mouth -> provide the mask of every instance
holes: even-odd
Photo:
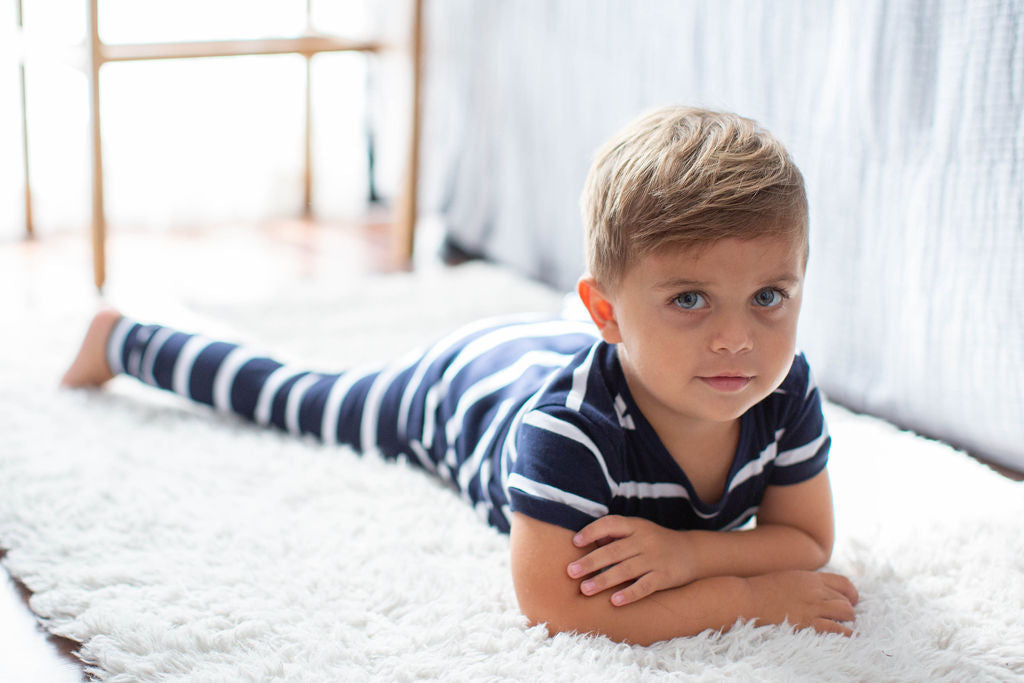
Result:
[[[741,390],[747,386],[751,381],[753,377],[742,375],[724,374],[710,377],[699,377],[700,380],[713,389],[724,392],[736,392]]]

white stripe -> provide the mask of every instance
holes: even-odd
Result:
[[[613,402],[613,406],[620,425],[623,429],[634,430],[636,429],[635,423],[631,415],[627,414],[628,407],[624,399],[621,394],[616,394]]]
[[[457,330],[443,338],[432,346],[422,357],[413,376],[408,383],[401,402],[399,412],[398,435],[404,439],[407,435],[407,424],[413,396],[420,387],[423,376],[432,364],[445,352],[460,344],[467,336],[499,323],[495,318],[480,320]],[[517,316],[507,318],[504,322],[512,324],[536,319],[536,316]]]
[[[775,458],[777,450],[777,441],[774,441],[761,451],[757,459],[749,462],[736,473],[729,485],[727,492],[730,492],[746,481],[762,473],[765,466]]]
[[[682,485],[668,482],[642,482],[629,481],[619,483],[613,490],[613,495],[639,499],[651,499],[678,498],[686,500],[691,500],[689,493]],[[691,504],[692,512],[703,519],[711,519],[717,516],[718,512],[703,513]]]
[[[325,403],[323,417],[321,425],[321,437],[324,443],[331,445],[337,445],[337,431],[341,405],[354,384],[368,375],[371,370],[351,368],[336,379],[328,393]]]
[[[587,383],[595,354],[597,348],[597,344],[593,344],[586,358],[573,372],[573,378],[572,387],[566,399],[566,407],[575,412],[579,411],[584,401],[587,387]]]
[[[511,384],[522,376],[531,367],[561,368],[573,356],[547,351],[531,351],[520,357],[515,363],[481,379],[462,393],[452,417],[446,422],[446,435],[449,446],[453,444],[464,423],[466,413],[480,400]]]
[[[194,363],[198,355],[213,341],[199,335],[194,335],[183,346],[177,357],[173,371],[172,388],[175,393],[190,398],[189,385]]]
[[[499,407],[489,425],[476,444],[470,457],[465,460],[459,469],[457,477],[460,489],[465,495],[471,480],[481,466],[481,462],[485,456],[493,440],[498,427],[514,404],[514,399],[506,399]],[[486,479],[481,471],[481,486],[486,490]],[[455,452],[453,447],[450,452]]]
[[[171,335],[174,334],[174,330],[166,327],[158,330],[149,341],[146,352],[142,358],[140,368],[140,379],[145,383],[156,386],[157,382],[154,376],[154,366],[157,355]]]
[[[610,490],[615,491],[618,487],[618,483],[613,480],[608,471],[603,455],[591,439],[576,426],[553,417],[545,413],[535,411],[528,414],[523,418],[523,423],[558,435],[573,441],[585,447],[592,453],[600,467]]]
[[[424,448],[420,443],[413,439],[409,441],[410,448],[417,458],[420,463],[427,471],[436,473],[437,469],[435,465]]]
[[[407,438],[407,427],[411,404],[412,399],[422,380],[422,378],[429,366],[436,358],[433,353],[436,349],[439,356],[441,345],[439,344],[421,359],[403,394],[402,400],[400,404],[397,430],[400,438]]]
[[[127,360],[127,374],[141,379],[141,373],[140,371],[143,353],[140,347],[144,344],[148,343],[153,334],[152,328],[145,327],[136,331],[133,349],[129,352]]]
[[[547,392],[550,385],[559,375],[553,372],[540,388],[521,405],[511,423],[502,447],[501,464],[501,486],[506,489],[511,467],[516,461],[518,456],[515,444],[516,435],[526,415],[530,414],[536,404]]]
[[[125,339],[134,322],[125,317],[121,317],[116,324],[108,339],[106,352],[108,365],[113,374],[123,374],[125,370],[121,360]]]
[[[376,436],[378,425],[380,409],[384,394],[398,375],[409,369],[415,354],[409,354],[400,360],[382,370],[369,389],[364,403],[360,434],[360,446],[362,451],[366,452],[376,448],[377,441]]]
[[[493,509],[494,503],[489,486],[491,479],[492,460],[489,457],[482,462],[479,471],[480,491],[483,501],[489,509]]]
[[[549,337],[584,331],[592,335],[593,325],[557,320],[503,327],[483,335],[465,346],[446,369],[439,381],[430,387],[426,397],[423,435],[421,440],[425,443],[432,443],[435,426],[434,412],[443,395],[447,392],[453,379],[470,363],[489,351],[503,344],[529,338]]]
[[[213,389],[213,406],[219,410],[226,412],[231,412],[231,390],[238,373],[242,366],[251,359],[258,357],[254,351],[241,347],[237,347],[228,354],[221,363],[214,378]]]
[[[254,419],[257,423],[265,426],[271,424],[273,400],[279,388],[287,381],[302,372],[294,368],[283,366],[273,372],[266,380],[261,388],[254,413]]]
[[[617,495],[630,498],[645,499],[676,498],[690,499],[689,493],[682,485],[666,482],[646,482],[626,481],[618,484],[614,493]]]
[[[559,336],[583,331],[592,332],[592,326],[557,320],[499,328],[472,341],[460,352],[451,365],[447,368],[443,379],[447,378],[448,382],[469,363],[485,353],[503,344],[520,340]]]
[[[807,460],[813,457],[818,451],[828,437],[828,433],[826,429],[814,440],[802,446],[784,451],[780,452],[775,459],[776,466],[791,466]]]
[[[321,375],[315,373],[311,373],[304,376],[293,384],[289,391],[286,404],[285,417],[285,424],[287,431],[296,435],[300,434],[299,416],[302,400],[305,394],[313,384],[322,379]]]
[[[814,390],[818,388],[817,382],[812,370],[808,366],[807,373],[807,386],[804,399],[806,401],[807,399]]]
[[[720,529],[722,531],[728,531],[740,526],[747,516],[755,514],[759,511],[759,506],[752,506],[741,513],[731,522]]]
[[[512,473],[509,478],[507,489],[515,488],[533,497],[562,504],[577,510],[591,517],[602,517],[608,515],[608,508],[601,504],[562,490],[555,487],[530,480],[517,473]]]

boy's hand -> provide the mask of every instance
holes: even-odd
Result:
[[[573,537],[573,544],[580,549],[596,543],[598,548],[568,565],[567,570],[570,578],[581,579],[580,590],[584,595],[595,595],[610,588],[632,581],[631,585],[611,595],[612,604],[620,606],[635,602],[655,592],[684,585],[694,579],[689,570],[686,532],[672,530],[642,518],[610,515],[589,524]]]
[[[762,624],[780,624],[786,621],[799,629],[813,628],[820,633],[837,633],[847,636],[852,635],[852,629],[839,622],[849,622],[855,619],[854,607],[859,599],[856,589],[846,577],[832,573],[791,570],[748,578],[757,621]]]

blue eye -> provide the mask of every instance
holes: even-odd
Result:
[[[780,290],[772,288],[766,288],[757,292],[754,296],[753,300],[756,305],[762,307],[772,307],[780,305],[786,296]]]
[[[695,310],[706,307],[707,303],[704,296],[697,292],[685,292],[678,295],[673,299],[673,303],[680,308],[686,310]]]

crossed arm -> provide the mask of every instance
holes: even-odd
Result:
[[[840,575],[813,572],[829,560],[833,541],[831,494],[826,471],[810,480],[790,487],[769,487],[759,511],[756,529],[729,532],[673,531],[642,519],[610,516],[593,523],[577,533],[515,513],[511,533],[511,569],[521,609],[533,623],[545,622],[551,632],[571,631],[601,633],[615,640],[644,644],[712,629],[729,629],[739,618],[763,624],[789,622],[799,627],[849,635],[851,630],[840,622],[853,620],[857,594],[851,583]]]

